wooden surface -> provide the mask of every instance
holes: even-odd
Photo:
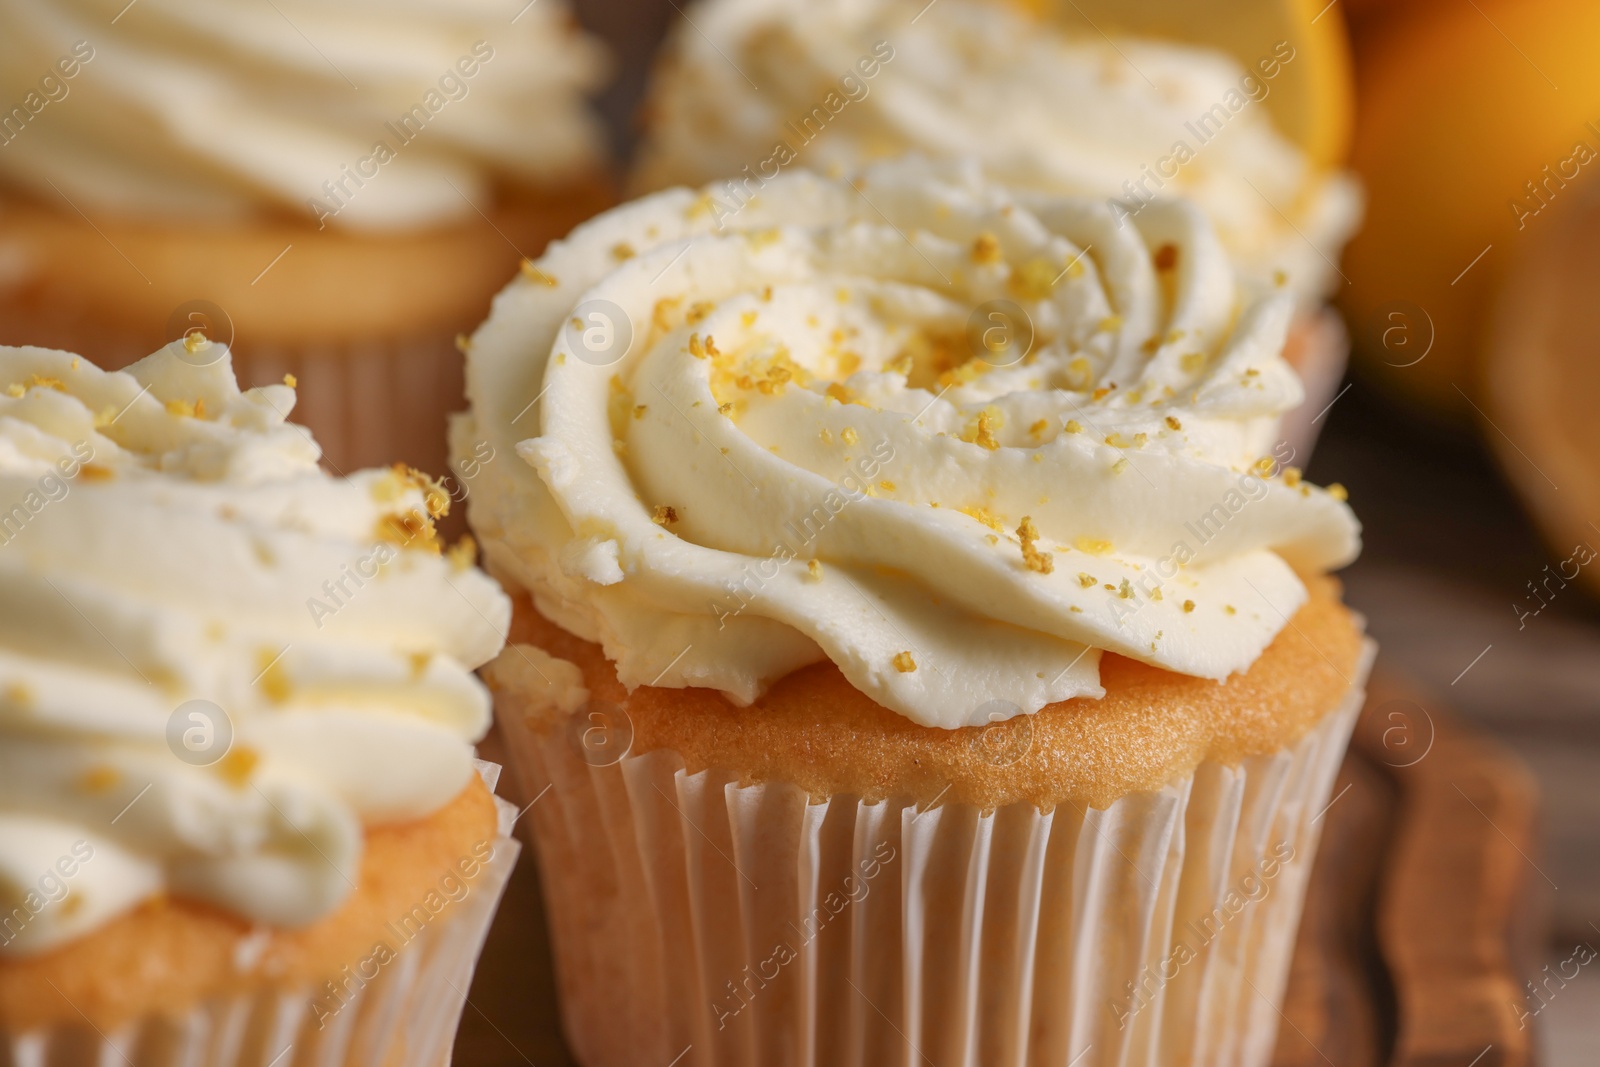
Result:
[[[1429,694],[1381,675],[1375,682],[1330,803],[1294,960],[1275,1067],[1393,1065],[1397,1067],[1525,1067],[1537,1062],[1521,977],[1538,970],[1533,961],[1542,944],[1544,880],[1535,863],[1537,789],[1525,766],[1504,747],[1462,725]]]
[[[1534,1063],[1533,1029],[1522,1027],[1516,1006],[1526,1004],[1519,976],[1537,972],[1544,882],[1535,865],[1536,788],[1524,765],[1503,747],[1453,718],[1431,695],[1379,675],[1324,814],[1323,839],[1315,865],[1283,1011],[1274,1067],[1528,1067]],[[519,867],[474,983],[456,1050],[458,1067],[574,1066],[559,1034],[547,935],[543,927],[530,849]]]

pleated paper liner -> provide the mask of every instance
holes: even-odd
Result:
[[[464,407],[462,359],[454,341],[485,318],[493,295],[515,278],[519,257],[538,257],[547,243],[616,201],[611,178],[595,173],[556,190],[509,190],[458,224],[411,233],[355,234],[290,218],[211,227],[86,217],[61,205],[0,197],[0,344],[45,346],[72,351],[107,369],[120,368],[195,330],[232,347],[241,387],[277,384],[289,373],[299,381],[300,398],[292,418],[310,428],[333,468],[344,471],[402,461],[439,476],[447,472],[446,417]]]
[[[395,948],[371,980],[343,979],[336,992],[327,987],[267,988],[219,997],[178,1013],[146,1016],[106,1032],[87,1025],[65,1025],[20,1033],[0,1033],[0,1067],[435,1067],[447,1063],[477,959],[521,847],[510,835],[515,809],[497,797],[498,828],[492,854],[466,896],[421,928],[410,941]],[[501,770],[497,765],[479,762],[479,772],[492,792]]]
[[[1284,356],[1297,372],[1304,388],[1305,398],[1301,405],[1284,416],[1279,436],[1295,450],[1283,463],[1303,467],[1307,464],[1321,430],[1326,425],[1329,408],[1337,400],[1350,352],[1349,336],[1342,319],[1331,308],[1323,307],[1298,315],[1292,322]]]
[[[1211,761],[1157,792],[1126,795],[1103,809],[1019,804],[988,811],[961,804],[866,803],[842,796],[818,803],[787,782],[743,784],[726,771],[686,772],[681,756],[659,750],[596,767],[565,730],[532,730],[518,692],[501,689],[498,709],[511,769],[529,798],[547,790],[527,816],[537,848],[569,1044],[586,1067],[637,1065],[946,1065],[1266,1064],[1272,1052],[1283,990],[1324,805],[1358,711],[1374,647],[1367,641],[1356,683],[1341,704],[1291,747],[1230,766]]]

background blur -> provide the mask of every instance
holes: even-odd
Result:
[[[1572,579],[1575,547],[1600,548],[1600,359],[1591,354],[1590,293],[1600,295],[1600,199],[1584,165],[1600,153],[1600,5],[1578,0],[1333,0],[1315,0],[1315,19],[1340,19],[1349,28],[1356,97],[1350,160],[1369,192],[1366,227],[1341,264],[1348,281],[1339,300],[1357,350],[1350,375],[1327,415],[1309,475],[1316,483],[1342,482],[1365,526],[1366,551],[1345,574],[1348,601],[1367,616],[1384,664],[1418,684],[1438,706],[1494,734],[1526,761],[1543,788],[1542,850],[1528,859],[1550,923],[1544,962],[1565,959],[1580,942],[1600,945],[1600,649],[1600,562]],[[625,161],[658,40],[682,14],[675,0],[574,0],[581,21],[613,46],[618,75],[601,100],[619,159]],[[500,1022],[527,1010],[517,997],[481,981],[465,1018],[458,1061],[474,1065],[567,1062],[553,1034],[544,1045],[508,1037]],[[1600,972],[1590,967],[1539,1013],[1545,1064],[1600,1064]],[[546,953],[542,929],[504,913],[489,954],[525,958]]]

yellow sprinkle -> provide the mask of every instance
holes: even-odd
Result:
[[[1098,582],[1095,577],[1084,572],[1079,572],[1077,578],[1081,587],[1086,588],[1091,588]]]
[[[288,699],[291,691],[291,686],[283,664],[284,651],[267,648],[262,648],[257,650],[257,661],[259,672],[256,684],[260,686],[264,694],[272,703],[282,703]]]
[[[1134,596],[1131,584],[1127,578],[1123,578],[1118,589],[1118,594],[1121,599],[1130,599]]]
[[[826,398],[831,399],[841,404],[850,404],[856,401],[854,392],[847,386],[839,382],[833,382],[828,385],[824,394]]]
[[[1168,428],[1174,431],[1181,431],[1182,425],[1177,417],[1169,415],[1165,417],[1164,421]]]
[[[897,489],[895,483],[889,480],[885,479],[878,482],[878,486],[886,492],[893,492]]]
[[[896,654],[891,661],[895,670],[901,673],[910,673],[916,670],[917,666],[910,651],[903,651]]]
[[[840,440],[847,445],[853,445],[858,443],[859,439],[857,432],[854,428],[847,426],[840,431]]]
[[[253,749],[242,745],[234,745],[218,763],[216,768],[219,775],[230,785],[239,788],[247,784],[255,769],[260,764],[260,757]]]
[[[1113,447],[1120,448],[1125,448],[1129,446],[1127,439],[1120,433],[1116,432],[1105,436],[1105,443]]]
[[[1028,261],[1012,271],[1008,283],[1013,293],[1026,300],[1041,300],[1049,296],[1066,265],[1057,265],[1041,256]]]
[[[691,333],[688,343],[688,347],[690,354],[696,358],[707,359],[707,351],[699,333]]]
[[[1029,426],[1029,435],[1036,439],[1040,438],[1047,430],[1049,426],[1048,420],[1040,419]]]
[[[1275,460],[1269,456],[1263,456],[1256,461],[1253,465],[1253,470],[1263,477],[1269,477],[1275,464]]]
[[[831,444],[833,439],[831,431],[826,427],[822,427],[819,432],[819,440],[824,444]]]
[[[421,680],[425,675],[432,661],[432,656],[430,652],[424,651],[420,652],[413,652],[408,655],[408,659],[411,669],[411,677],[413,681]]]
[[[1129,465],[1128,459],[1124,457],[1116,461],[1111,468],[1112,473],[1119,475],[1125,472]]]
[[[1133,440],[1133,446],[1137,448],[1145,446],[1148,442],[1148,434],[1140,432],[1135,434]]]
[[[1185,600],[1182,606],[1182,610],[1186,613],[1190,613],[1194,611],[1195,607],[1195,602],[1192,600]]]
[[[1029,516],[1024,516],[1016,531],[1021,544],[1021,551],[1025,565],[1030,569],[1043,574],[1053,573],[1053,556],[1036,548],[1036,542],[1039,537],[1037,528]]]
[[[1001,445],[993,432],[1003,426],[1003,415],[997,407],[991,405],[981,410],[968,425],[960,436],[963,441],[976,444],[988,450],[997,450]]]
[[[1106,540],[1093,539],[1086,536],[1080,536],[1074,540],[1074,547],[1078,550],[1093,555],[1106,555],[1113,551],[1113,546],[1111,542]]]
[[[460,572],[470,569],[475,565],[477,557],[477,545],[471,534],[464,534],[457,542],[446,551],[445,556],[455,571]]]
[[[814,580],[820,580],[822,570],[820,562],[815,559],[810,559],[807,564],[808,575]]]
[[[983,506],[968,506],[957,509],[962,513],[977,520],[995,531],[1003,532],[1004,528],[1000,521]]]
[[[121,776],[117,770],[108,766],[100,765],[88,769],[78,778],[76,785],[79,791],[91,795],[103,794],[114,788],[121,781]]]
[[[531,260],[523,259],[520,264],[520,270],[523,276],[534,282],[551,287],[559,286],[557,279],[541,270]]]
[[[193,354],[209,346],[211,342],[201,330],[197,329],[188,332],[183,339],[183,346],[188,353]]]
[[[628,244],[624,242],[620,242],[611,249],[612,256],[619,262],[633,258],[636,254],[633,248]]]
[[[1075,434],[1081,433],[1083,429],[1082,425],[1075,420],[1069,419],[1065,424],[1065,432]]]
[[[1224,608],[1225,613],[1231,616],[1236,614],[1236,609],[1231,605],[1225,605]]]
[[[166,402],[165,408],[168,413],[178,417],[196,417],[196,409],[193,403],[186,401],[176,399]]]
[[[79,476],[81,480],[92,482],[100,482],[112,480],[115,476],[114,471],[98,464],[86,464],[80,469]]]
[[[1326,493],[1337,501],[1346,501],[1348,498],[1348,491],[1339,483],[1335,482],[1330,484],[1326,487]]]
[[[283,378],[283,384],[292,389],[298,388],[298,381],[296,376],[290,373],[286,373]]]
[[[973,261],[982,264],[992,264],[999,263],[1003,258],[1003,253],[998,239],[994,233],[985,231],[979,235],[974,241],[971,254]]]
[[[377,539],[407,548],[439,554],[442,550],[432,519],[415,508],[400,514],[389,514],[380,518],[375,533]]]

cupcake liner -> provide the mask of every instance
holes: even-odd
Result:
[[[16,1034],[0,1034],[0,1067],[360,1067],[437,1067],[447,1064],[478,957],[521,847],[509,834],[516,810],[497,796],[498,827],[492,857],[472,884],[472,891],[396,950],[374,978],[358,988],[359,978],[348,980],[337,1000],[325,987],[255,990],[214,998],[181,1013],[146,1016],[107,1031],[76,1025],[63,1025]],[[500,767],[479,761],[479,773],[493,791]]]
[[[1374,647],[1367,641],[1358,676],[1345,701],[1292,747],[1231,766],[1211,760],[1157,792],[1127,795],[1103,808],[1015,804],[988,811],[956,803],[865,802],[842,796],[814,803],[790,782],[743,783],[723,769],[687,773],[681,755],[659,750],[595,767],[568,730],[525,727],[543,694],[497,693],[507,755],[528,797],[544,795],[529,812],[554,943],[567,1040],[586,1067],[637,1065],[1014,1065],[1209,1064],[1249,1067],[1268,1063],[1322,811],[1360,706]]]
[[[1283,416],[1279,437],[1293,447],[1293,465],[1305,467],[1325,421],[1326,410],[1334,402],[1348,362],[1350,341],[1342,318],[1331,308],[1325,306],[1299,314],[1293,322],[1287,356],[1302,381],[1305,397],[1301,405]]]

